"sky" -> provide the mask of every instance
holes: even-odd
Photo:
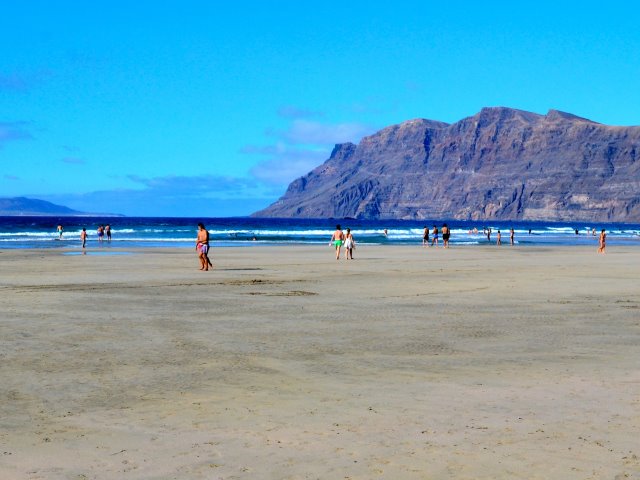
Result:
[[[640,125],[640,4],[630,1],[396,1],[148,1],[0,0],[0,197],[25,197],[43,199],[82,211],[142,216],[222,217],[248,215],[272,203],[285,193],[288,184],[326,161],[336,143],[355,142],[389,125],[420,117],[453,123],[491,106],[503,106],[544,114],[552,108],[609,125]]]

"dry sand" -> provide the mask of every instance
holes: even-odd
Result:
[[[640,248],[610,246],[607,256],[595,254],[596,247],[483,247],[440,249],[393,246],[361,246],[354,261],[335,260],[329,246],[213,248],[215,271],[199,272],[193,250],[140,250],[128,255],[64,255],[62,251],[0,251],[0,479],[640,479]]]

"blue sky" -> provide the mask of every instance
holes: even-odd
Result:
[[[505,106],[541,113],[553,108],[612,125],[640,125],[640,9],[635,2],[532,2],[332,1],[312,2],[290,1],[58,1],[0,0],[0,197],[25,196],[44,199],[84,211],[156,216],[245,216],[275,201],[292,181],[325,161],[336,142],[354,141],[387,126],[417,117],[455,123],[487,106]]]

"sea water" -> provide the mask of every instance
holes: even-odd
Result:
[[[501,231],[503,244],[509,244],[509,229],[514,228],[516,243],[522,245],[596,245],[601,228],[606,230],[608,245],[640,245],[640,224],[574,222],[570,223],[492,221],[420,220],[304,219],[265,219],[246,217],[208,218],[118,217],[43,217],[12,216],[0,218],[0,249],[10,249],[79,247],[82,228],[88,230],[88,247],[117,248],[166,247],[194,248],[198,222],[203,222],[209,231],[212,247],[221,246],[287,245],[304,244],[327,244],[337,224],[351,229],[357,243],[378,245],[421,244],[424,226],[432,230],[434,225],[440,229],[445,222],[451,228],[451,245],[485,245],[496,242],[497,230]],[[113,241],[98,243],[97,226],[110,224]],[[57,231],[58,224],[64,227],[62,240]],[[489,240],[482,230],[490,228],[492,232]]]

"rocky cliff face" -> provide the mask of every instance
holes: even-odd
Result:
[[[453,124],[424,120],[413,120],[389,127],[361,140],[359,146],[350,143],[337,145],[326,162],[305,176],[293,181],[283,197],[267,208],[254,214],[259,217],[331,217],[476,220],[487,219],[640,222],[640,127],[619,127],[602,125],[570,114],[552,110],[543,115],[506,108],[485,108],[479,113]]]

